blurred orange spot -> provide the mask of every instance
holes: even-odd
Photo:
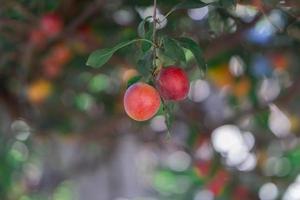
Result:
[[[52,90],[52,86],[50,82],[46,80],[41,79],[36,81],[35,81],[29,85],[29,86],[27,89],[27,96],[30,102],[39,104],[46,100],[47,97],[51,94]]]
[[[42,60],[43,71],[47,78],[54,78],[58,76],[61,73],[63,65],[65,65],[71,58],[71,52],[69,48],[66,44],[63,43],[55,45],[51,50],[49,54]]]
[[[288,58],[284,55],[279,53],[274,53],[276,54],[271,55],[271,61],[275,69],[280,70],[278,71],[282,71],[288,68],[289,62]]]
[[[217,87],[222,88],[226,86],[231,86],[233,83],[234,79],[231,73],[230,72],[227,64],[224,64],[217,67],[212,68],[208,70],[208,76],[211,81],[212,79],[212,81]]]
[[[239,81],[234,85],[233,90],[233,94],[238,97],[240,97],[238,98],[244,97],[248,94],[251,87],[251,84],[249,80],[250,79],[244,78],[243,79]]]
[[[71,52],[69,48],[66,44],[60,43],[62,44],[55,45],[51,51],[51,56],[58,64],[63,65],[65,64],[70,60],[71,56]]]

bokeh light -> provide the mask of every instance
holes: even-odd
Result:
[[[195,102],[199,102],[203,101],[209,96],[210,92],[210,87],[208,83],[206,81],[202,80],[199,79],[199,80],[192,81],[190,84],[190,88],[188,96],[189,98],[190,99]]]
[[[258,90],[258,95],[260,99],[263,103],[267,102],[271,102],[273,100],[277,98],[280,93],[281,89],[279,82],[276,78],[264,78],[261,83],[260,87]]]
[[[188,13],[189,17],[193,19],[194,20],[203,20],[207,15],[209,11],[209,7],[207,6],[203,6],[205,7],[193,9],[188,10]]]
[[[286,114],[281,111],[276,105],[270,105],[270,114],[268,124],[271,131],[278,137],[284,137],[290,134],[291,123],[289,119]]]
[[[30,135],[31,131],[30,127],[29,126],[25,121],[21,120],[18,120],[14,121],[11,125],[11,129],[14,134],[16,134],[15,138],[21,141],[23,141],[27,140]]]
[[[191,163],[191,158],[186,152],[182,151],[177,151],[173,153],[167,158],[167,161],[169,168],[175,171],[177,171],[179,172],[187,170]]]
[[[234,13],[243,20],[243,21],[248,22],[252,21],[258,12],[256,8],[254,6],[248,5],[237,4],[235,8],[235,12]]]
[[[202,190],[198,192],[197,192],[194,198],[194,200],[212,200],[214,199],[214,195],[211,191],[207,190]]]
[[[254,28],[249,31],[247,35],[247,39],[251,41],[256,43],[263,44],[269,42],[277,31],[279,31],[283,29],[285,25],[285,20],[281,11],[279,10],[273,10],[270,14],[270,15],[259,21]]]
[[[213,131],[212,136],[212,143],[216,151],[218,151],[225,158],[227,166],[238,166],[241,164],[245,164],[240,168],[243,170],[252,169],[256,166],[255,156],[251,155],[250,151],[253,147],[255,142],[254,138],[252,134],[248,132],[242,133],[239,128],[233,125],[224,125],[219,127]]]
[[[123,9],[119,10],[113,13],[113,18],[116,22],[117,23],[123,26],[129,25],[129,24],[133,22],[134,18],[134,14],[132,10],[126,9]]]
[[[237,56],[232,56],[230,59],[229,63],[229,67],[230,71],[233,75],[238,77],[239,76],[243,75],[245,70],[245,64],[241,57]]]
[[[267,183],[263,184],[260,188],[259,193],[259,198],[262,200],[273,200],[277,198],[279,191],[278,193],[278,189],[277,186],[273,183]]]
[[[159,132],[167,130],[167,127],[165,121],[166,120],[164,116],[162,115],[157,115],[159,116],[155,116],[152,120],[151,118],[150,126],[153,130]]]

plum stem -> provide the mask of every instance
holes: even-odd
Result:
[[[153,68],[154,70],[152,71],[155,71],[156,65],[156,60],[157,54],[156,50],[157,52],[156,45],[157,47],[156,42],[157,42],[156,39],[156,34],[157,28],[156,30],[157,19],[156,14],[157,16],[157,0],[154,0],[153,11],[153,33],[152,38],[153,42],[155,45],[153,47]]]
[[[157,0],[154,0],[154,4],[153,8],[154,6],[153,11],[153,42],[156,43],[156,31],[157,17],[156,18],[157,12],[156,13],[157,9]]]

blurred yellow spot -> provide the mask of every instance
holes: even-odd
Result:
[[[291,131],[293,132],[297,132],[295,131],[299,130],[300,126],[299,121],[300,121],[299,117],[298,117],[294,115],[292,115],[289,119],[291,123]]]
[[[52,86],[50,82],[46,80],[41,79],[36,81],[30,84],[27,90],[27,96],[30,102],[35,103],[41,103],[51,94],[52,90]]]
[[[255,154],[257,154],[257,166],[259,166],[260,168],[264,168],[263,167],[265,164],[268,158],[268,153],[264,150],[260,151],[259,151]]]
[[[228,68],[227,64],[223,64],[217,67],[212,68],[208,70],[208,76],[211,81],[212,79],[212,81],[217,87],[221,88],[227,86],[231,86],[233,83],[234,79]]]

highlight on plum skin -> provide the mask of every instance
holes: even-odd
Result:
[[[187,97],[189,89],[189,80],[187,75],[184,70],[179,67],[175,66],[168,66],[170,67],[166,67],[162,68],[156,78],[155,84],[160,94],[165,100],[178,101],[183,100]]]
[[[159,94],[155,88],[145,83],[139,82],[132,85],[126,90],[123,101],[124,105],[125,112],[126,112],[128,116],[137,121],[145,121],[151,118],[156,114],[159,109],[161,103]]]

